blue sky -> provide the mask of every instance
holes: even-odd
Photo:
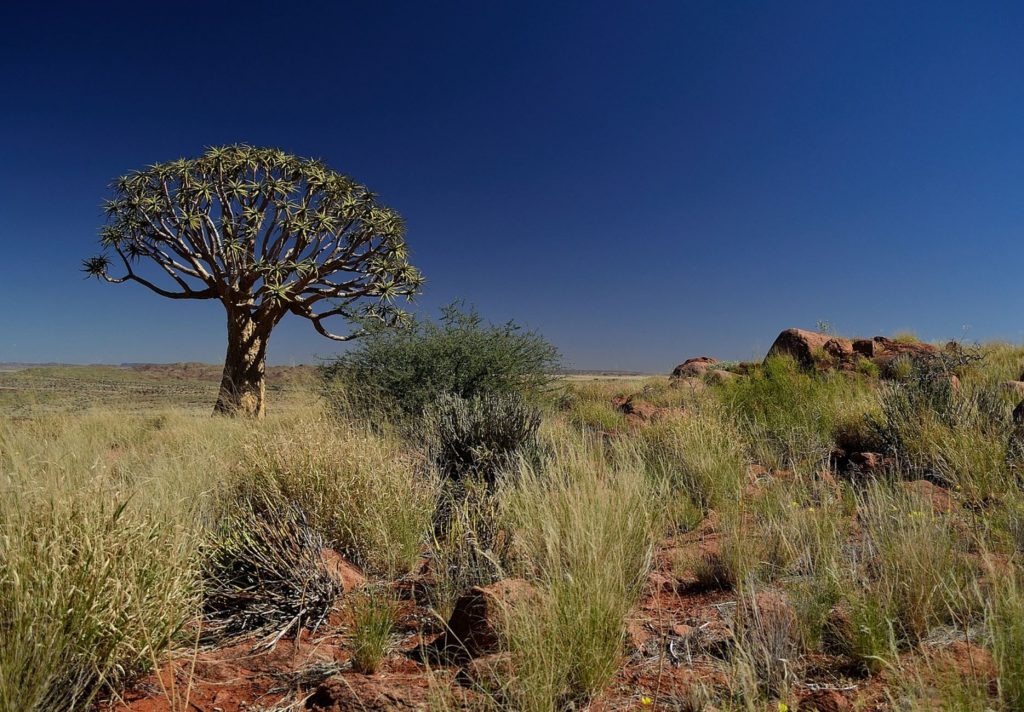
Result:
[[[244,141],[317,157],[368,185],[406,218],[413,260],[428,278],[422,311],[462,297],[495,322],[514,319],[544,332],[576,367],[665,371],[689,356],[760,357],[780,329],[828,320],[842,333],[865,335],[909,329],[928,339],[1024,338],[1024,290],[1020,288],[1024,184],[1024,4],[998,2],[709,2],[470,3],[10,3],[0,12],[3,109],[0,113],[0,361],[221,361],[224,348],[224,313],[216,303],[167,301],[135,285],[112,286],[82,279],[79,260],[93,253],[108,180],[146,164],[200,153],[205,146]],[[269,352],[273,363],[307,362],[339,349],[292,316],[275,331]]]

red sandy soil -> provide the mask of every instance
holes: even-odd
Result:
[[[100,705],[103,712],[130,710],[134,712],[229,712],[290,709],[313,711],[471,709],[475,695],[466,672],[452,665],[424,662],[420,654],[443,630],[432,614],[415,601],[416,581],[393,584],[401,604],[396,646],[372,676],[351,671],[347,616],[343,599],[327,623],[314,633],[304,631],[297,640],[282,640],[270,651],[254,652],[257,640],[245,640],[229,646],[183,654],[133,686],[121,699]],[[699,684],[720,692],[728,689],[730,671],[728,656],[732,641],[732,625],[737,602],[735,591],[702,589],[679,564],[716,550],[718,539],[713,515],[694,531],[664,540],[655,552],[654,561],[641,601],[628,620],[623,662],[609,687],[589,705],[596,712],[633,709],[682,710],[689,689]],[[890,709],[885,692],[893,682],[884,674],[864,678],[843,657],[812,653],[795,662],[798,682],[791,690],[789,709],[825,712]],[[918,670],[948,670],[994,677],[990,655],[985,651],[962,641],[905,654],[900,663]],[[777,712],[775,704],[764,709]]]

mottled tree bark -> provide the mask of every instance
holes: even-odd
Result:
[[[265,372],[266,350],[269,337],[269,329],[262,328],[251,316],[247,309],[228,309],[228,344],[219,396],[214,409],[215,414],[233,415],[261,418],[265,415]]]

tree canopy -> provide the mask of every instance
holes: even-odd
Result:
[[[332,317],[392,323],[404,317],[394,300],[414,295],[424,283],[421,274],[409,263],[402,218],[394,211],[379,204],[372,192],[318,160],[295,157],[277,149],[233,145],[211,148],[200,157],[159,163],[116,179],[111,187],[115,195],[104,204],[108,222],[99,232],[103,253],[84,261],[85,272],[112,283],[135,282],[171,299],[219,299],[230,308],[246,308],[257,322],[276,321],[289,312],[310,320],[319,333],[334,340],[347,340],[362,332],[332,333],[323,322]],[[142,262],[156,268],[145,271]]]

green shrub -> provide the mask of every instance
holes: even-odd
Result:
[[[859,358],[856,363],[856,370],[860,373],[871,378],[879,378],[881,374],[881,370],[877,364],[869,359],[865,358]]]
[[[462,310],[457,303],[444,308],[439,321],[415,321],[407,327],[395,330],[375,329],[362,339],[355,348],[321,370],[331,395],[336,387],[342,394],[331,396],[340,410],[353,409],[360,415],[376,420],[418,416],[442,394],[454,394],[463,398],[498,393],[522,393],[528,396],[537,395],[547,387],[559,362],[558,350],[535,331],[526,331],[512,322],[500,326],[484,322],[475,310]]]
[[[0,522],[0,711],[91,710],[91,701],[103,686],[114,687],[149,667],[193,613],[198,594],[193,544],[174,538],[173,523],[128,513],[126,503],[83,498],[79,502],[21,501],[25,509]]]
[[[965,602],[960,593],[968,589],[968,577],[962,547],[946,516],[932,510],[930,500],[885,483],[872,483],[860,498],[858,515],[864,527],[860,556],[864,567],[860,574],[861,585],[866,589],[866,595],[882,607],[891,623],[897,641],[913,645],[919,642],[931,627],[955,621]]]
[[[500,494],[490,490],[486,483],[478,480],[466,480],[457,488],[449,487],[442,491],[435,516],[435,528],[431,546],[433,581],[427,591],[430,604],[440,619],[447,620],[458,597],[471,587],[488,585],[504,578],[513,537],[500,516]]]
[[[833,621],[826,625],[829,636],[835,641],[837,649],[847,656],[855,664],[865,672],[875,674],[892,665],[898,660],[898,649],[889,610],[879,601],[873,598],[869,590],[856,589],[845,597],[844,606],[848,616],[837,627]]]

